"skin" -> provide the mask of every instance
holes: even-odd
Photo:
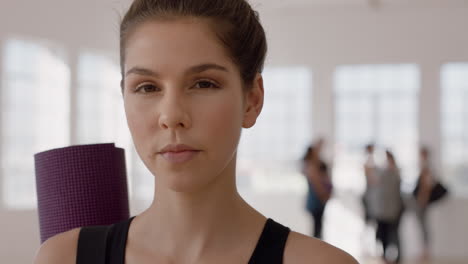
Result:
[[[229,57],[226,49],[219,41],[206,20],[195,18],[181,18],[168,21],[151,21],[139,25],[128,40],[124,70],[123,95],[127,120],[138,154],[155,177],[155,198],[150,207],[135,218],[130,226],[126,250],[126,263],[247,263],[262,231],[266,218],[245,202],[237,192],[235,177],[236,153],[242,128],[253,127],[263,107],[263,80],[258,73],[249,92],[242,90],[243,84],[238,68]],[[323,242],[292,231],[286,245],[284,263],[358,263],[347,254]],[[56,236],[46,241],[38,252],[35,263],[74,263],[79,229],[75,229]],[[174,143],[190,145],[200,151],[190,161],[180,164],[170,163],[157,153],[168,144]]]

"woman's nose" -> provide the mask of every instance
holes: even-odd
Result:
[[[187,129],[191,127],[191,119],[189,114],[187,110],[188,107],[186,102],[182,95],[177,93],[167,93],[163,98],[160,103],[159,126],[163,129],[176,129],[180,128]]]

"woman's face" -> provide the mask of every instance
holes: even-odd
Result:
[[[168,21],[151,21],[139,25],[131,35],[126,44],[126,59],[124,65],[124,103],[127,120],[137,152],[150,171],[156,176],[157,184],[162,184],[176,191],[190,191],[197,190],[215,180],[228,171],[234,172],[236,151],[242,128],[252,126],[260,112],[263,99],[263,88],[261,84],[261,77],[257,76],[253,90],[246,93],[242,91],[242,81],[238,68],[230,59],[225,49],[220,43],[206,21],[198,19],[179,19]]]

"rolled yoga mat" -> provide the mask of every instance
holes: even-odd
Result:
[[[129,207],[125,159],[125,154],[123,149],[115,147],[113,143],[104,144],[80,145],[50,150],[35,154],[35,169],[41,244],[53,235],[79,227],[93,225],[109,225],[129,218]]]

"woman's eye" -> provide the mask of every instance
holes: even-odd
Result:
[[[196,83],[195,88],[202,88],[200,89],[208,88],[213,88],[215,89],[220,87],[212,82],[208,81],[200,81]]]
[[[157,91],[157,90],[156,86],[149,84],[146,84],[142,85],[136,88],[136,92],[147,93],[149,93]]]

